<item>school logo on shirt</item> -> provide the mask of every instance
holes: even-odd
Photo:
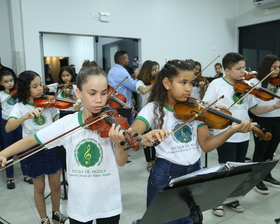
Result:
[[[8,97],[10,98],[6,100],[6,102],[7,104],[12,106],[16,104],[17,103],[17,99],[16,99],[12,97]]]
[[[236,102],[243,96],[242,94],[235,92],[232,96],[233,101]],[[241,101],[236,104],[243,104],[243,98]]]
[[[184,125],[184,126],[174,133],[174,136],[177,141],[183,143],[187,143],[191,141],[192,139],[192,133],[190,127],[188,125]],[[177,124],[176,123],[175,128],[180,125],[181,124]]]
[[[65,92],[61,92],[61,97],[63,98],[67,98],[68,96]]]
[[[103,151],[101,145],[93,139],[89,139],[81,142],[75,150],[76,152],[76,159],[79,161],[77,161],[81,166],[88,167],[95,166],[97,163],[98,165],[102,162],[103,158]]]
[[[269,90],[273,92],[275,95],[277,93],[277,89],[275,88],[269,88]]]
[[[33,123],[36,125],[40,126],[46,124],[46,119],[47,119],[45,115],[42,114],[38,117],[33,118]]]

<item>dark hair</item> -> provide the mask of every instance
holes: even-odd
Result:
[[[189,71],[193,72],[193,69],[191,65],[187,62],[182,60],[176,60],[170,60],[168,61],[157,75],[154,82],[149,99],[147,100],[150,102],[154,102],[155,104],[155,108],[154,112],[155,118],[154,123],[157,129],[158,128],[162,128],[163,123],[163,119],[165,115],[163,108],[167,103],[168,97],[167,91],[162,82],[164,78],[168,78],[170,82],[172,82],[174,77],[176,77],[180,72],[181,71]],[[159,112],[159,114],[156,113]]]
[[[195,65],[196,65],[194,60],[192,59],[186,59],[186,62],[191,65],[194,70]]]
[[[127,55],[127,51],[123,50],[119,50],[121,51],[117,51],[114,56],[114,60],[116,64],[120,64],[123,59],[123,57],[126,53]]]
[[[259,70],[257,76],[258,79],[261,80],[271,72],[271,68],[273,64],[277,61],[280,61],[280,59],[279,57],[275,55],[269,54],[264,57],[260,65]],[[262,87],[267,88],[270,81],[270,77],[269,77],[262,82]],[[278,89],[278,86],[277,87]]]
[[[76,81],[75,74],[73,68],[72,68],[69,66],[63,66],[60,70],[58,76],[58,84],[64,84],[63,80],[62,79],[62,73],[65,71],[69,72],[72,77],[70,82],[74,82]]]
[[[30,90],[30,86],[32,79],[33,81],[35,77],[38,76],[40,77],[40,75],[33,71],[29,70],[28,70],[19,74],[18,79],[18,102],[23,102],[23,104],[26,104],[28,100],[31,95]]]
[[[89,67],[96,66],[100,67],[96,61],[84,60],[83,65],[82,63],[82,68],[85,67]]]
[[[2,82],[3,77],[6,76],[12,76],[14,80],[14,85],[12,89],[14,89],[14,88],[16,84],[17,79],[16,81],[14,77],[14,76],[11,72],[7,70],[2,70],[4,71],[0,71],[0,82]],[[6,88],[2,85],[0,85],[0,91],[6,90],[4,89]]]
[[[148,60],[146,61],[145,61],[141,67],[141,68],[137,76],[138,81],[139,80],[142,80],[143,81],[145,85],[150,85],[150,81],[155,77],[151,75],[152,67],[156,65],[153,61],[149,60]]]
[[[223,57],[222,62],[222,64],[224,69],[229,69],[231,70],[234,65],[238,63],[240,61],[246,61],[246,58],[242,55],[238,53],[234,52],[231,52],[227,54]]]
[[[99,68],[101,67],[94,66],[90,66],[92,67],[82,67],[77,76],[76,84],[78,89],[82,91],[83,84],[87,83],[89,78],[89,77],[94,76],[104,76],[106,79],[107,81],[107,76],[103,69]]]
[[[219,67],[223,68],[221,62],[220,64],[219,62],[215,64],[214,67],[215,69],[216,67],[217,66],[221,66]]]

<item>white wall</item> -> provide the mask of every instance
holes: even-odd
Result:
[[[4,66],[12,68],[13,64],[12,61],[14,48],[13,50],[12,45],[12,40],[10,26],[9,12],[8,1],[6,0],[0,0],[0,34],[1,32],[0,39],[0,56],[2,63]]]
[[[39,32],[43,32],[75,34],[132,38],[136,38],[141,40],[141,52],[138,54],[142,56],[138,61],[144,61],[148,59],[157,60],[162,66],[166,60],[174,58],[185,59],[190,58],[200,61],[204,67],[213,60],[216,56],[222,55],[216,62],[220,62],[222,57],[229,52],[238,50],[238,37],[237,28],[238,26],[269,21],[277,18],[277,15],[264,16],[258,17],[261,13],[256,10],[260,10],[252,5],[250,0],[172,0],[143,0],[139,1],[123,0],[116,1],[112,0],[100,1],[102,0],[84,0],[80,1],[74,0],[26,0],[22,1],[18,0],[14,0],[10,2],[14,8],[21,8],[21,17],[23,31],[22,40],[16,39],[23,42],[23,46],[16,46],[19,52],[24,51],[26,69],[31,69],[37,71],[42,71],[42,65],[39,38]],[[110,22],[106,23],[100,22],[97,18],[93,18],[93,14],[102,11],[110,12]],[[207,76],[213,75],[214,70],[212,65],[203,74]],[[5,41],[9,42],[9,36],[5,35]]]
[[[253,3],[252,0],[239,0],[238,3],[238,8],[237,27],[239,27],[246,26],[261,23],[270,21],[279,20],[280,18],[280,7],[269,9],[264,9],[256,7]]]

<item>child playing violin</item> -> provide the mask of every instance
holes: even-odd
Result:
[[[67,210],[71,224],[90,223],[95,219],[97,224],[118,224],[122,210],[119,174],[117,165],[122,166],[126,163],[128,156],[128,151],[124,151],[125,146],[121,146],[120,142],[125,140],[123,133],[119,126],[113,124],[109,131],[109,137],[101,138],[97,131],[86,127],[85,122],[88,118],[92,118],[93,114],[97,114],[101,112],[107,101],[107,77],[104,71],[98,67],[86,67],[81,69],[77,77],[77,85],[76,96],[83,101],[84,110],[66,116],[58,120],[49,126],[28,137],[23,139],[9,147],[0,153],[0,161],[3,166],[7,157],[32,146],[45,143],[53,139],[78,126],[82,125],[79,131],[63,137],[51,145],[51,147],[63,145],[67,151],[66,155],[67,167],[67,178],[69,185]],[[54,150],[46,150],[43,153],[50,153]],[[129,128],[128,132],[132,131]]]
[[[137,105],[139,112],[147,103],[148,98],[150,95],[151,89],[152,89],[156,74],[158,73],[158,67],[157,63],[150,60],[146,60],[142,65],[137,77],[138,81],[136,83],[136,89],[139,97],[138,98],[138,107]],[[155,158],[155,150],[153,146],[148,146],[144,147],[144,152],[147,164],[147,169],[149,172],[151,168]]]
[[[10,132],[6,132],[5,127],[9,116],[11,111],[16,103],[17,103],[17,97],[16,99],[17,92],[14,88],[16,84],[16,80],[14,78],[13,74],[8,71],[5,70],[0,72],[0,100],[2,108],[1,127],[1,132],[3,139],[3,149],[14,143],[22,138],[22,127],[20,126],[14,130]],[[13,166],[11,166],[6,169],[7,184],[7,188],[9,189],[13,189],[15,188],[14,177],[14,171]],[[24,177],[24,181],[30,184],[34,184],[33,183],[32,179],[28,178],[26,168],[24,164],[25,161],[21,161],[21,167],[22,173]],[[11,159],[12,157],[8,158]]]
[[[142,144],[151,146],[156,141],[162,142],[155,147],[156,151],[156,158],[149,176],[147,198],[147,205],[148,207],[156,194],[166,187],[171,179],[177,177],[193,172],[200,169],[200,164],[201,150],[208,152],[214,149],[223,143],[236,132],[247,132],[251,130],[255,124],[247,120],[242,121],[241,124],[232,125],[229,129],[216,136],[211,137],[207,127],[203,122],[196,120],[190,122],[172,135],[168,137],[168,133],[184,121],[174,118],[174,107],[178,101],[185,101],[190,97],[192,90],[192,83],[195,78],[193,68],[188,62],[181,60],[169,60],[157,75],[154,85],[152,89],[148,104],[143,107],[132,126],[133,131],[141,134],[150,128],[153,130],[143,135],[142,136]],[[167,223],[193,223],[193,221],[188,217],[187,217]]]
[[[34,107],[34,99],[42,96],[43,90],[41,79],[39,75],[32,71],[23,71],[18,78],[18,98],[19,102],[14,106],[11,112],[6,125],[6,131],[10,132],[16,129],[22,124],[22,137],[25,138],[29,136],[33,136],[34,133],[43,128],[48,126],[59,118],[59,111],[53,107],[45,109],[42,113],[40,113],[41,109]],[[45,176],[47,175],[49,180],[49,184],[51,191],[52,210],[53,210],[52,220],[59,223],[64,223],[68,218],[59,212],[60,196],[60,185],[61,165],[60,161],[55,158],[55,150],[50,151],[41,151],[25,159],[26,168],[28,177],[33,179],[34,189],[34,198],[37,209],[41,219],[41,224],[49,224],[50,222],[46,212],[46,207],[44,195],[45,183]],[[33,147],[30,145],[21,144],[17,146],[19,152],[13,152],[8,155],[11,156]],[[9,147],[12,147],[19,142]]]
[[[213,80],[208,87],[205,95],[203,99],[204,103],[210,103],[222,94],[224,97],[222,100],[218,101],[217,106],[223,108],[230,108],[234,103],[238,101],[241,96],[233,90],[235,82],[244,79],[246,58],[240,54],[232,52],[225,55],[222,61],[225,73],[225,77]],[[227,161],[240,162],[245,162],[246,155],[249,143],[250,133],[235,133],[224,143],[217,147],[218,157],[218,163],[226,163]],[[274,110],[280,108],[280,102],[279,100],[272,104],[265,106],[259,105],[253,95],[250,94],[234,105],[230,110],[233,117],[242,120],[249,119],[248,110],[254,114],[263,114]],[[237,212],[243,212],[244,208],[240,205],[239,200],[231,203],[227,204],[228,207]],[[224,211],[223,206],[218,206],[211,211],[218,216],[224,216]],[[213,128],[213,134],[217,135],[227,130],[227,129],[218,130]]]
[[[199,78],[202,77],[204,78],[201,73],[201,65],[198,61],[188,60],[187,60],[192,66],[194,70],[195,78],[193,82],[193,89],[191,95],[191,97],[193,97],[197,99],[202,99],[205,93],[206,84],[208,84],[203,80]]]
[[[50,89],[50,91],[55,92],[57,95],[58,93],[57,98],[68,98],[76,101],[77,99],[75,95],[75,91],[77,87],[75,84],[73,84],[76,80],[74,70],[69,66],[63,66],[60,70],[58,76],[58,83],[52,84],[48,86]],[[62,117],[70,113],[72,113],[72,112],[74,108],[72,107],[70,107],[66,109],[60,109],[61,118]],[[75,104],[77,108],[78,108],[78,105]],[[81,103],[80,106],[82,106]]]
[[[220,63],[216,63],[214,66],[214,68],[216,73],[214,77],[214,78],[218,78],[223,77],[222,68],[222,64]]]
[[[252,160],[255,162],[260,162],[273,159],[273,155],[277,148],[279,144],[280,140],[279,138],[280,134],[280,109],[278,109],[264,114],[258,115],[253,115],[252,119],[257,122],[263,128],[268,131],[272,134],[272,139],[269,141],[259,141],[259,138],[254,136],[254,140],[255,144],[254,152]],[[274,71],[270,76],[261,83],[262,87],[270,90],[276,95],[280,96],[280,88],[270,83],[271,79],[278,77],[280,68],[280,58],[274,55],[269,55],[265,56],[260,65],[258,73],[256,78],[249,79],[252,84],[257,84],[261,80],[268,74],[273,71]],[[254,189],[258,192],[262,194],[268,194],[269,190],[266,186],[271,186],[276,188],[280,188],[280,182],[274,179],[270,173],[265,177],[263,181],[256,185]],[[278,99],[276,98],[269,101],[265,101],[257,98],[258,105],[271,105],[273,102],[276,103]]]

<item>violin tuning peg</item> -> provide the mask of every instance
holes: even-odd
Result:
[[[136,140],[137,142],[141,142],[142,140],[142,138],[141,137],[137,137]]]
[[[140,134],[136,133],[131,137],[136,137]]]
[[[126,141],[121,141],[120,144],[122,146],[123,146],[128,142]]]

